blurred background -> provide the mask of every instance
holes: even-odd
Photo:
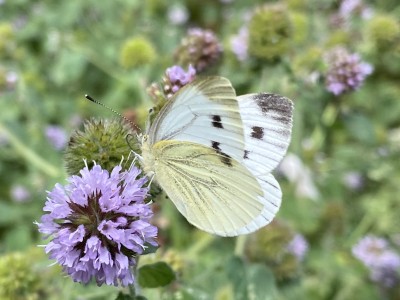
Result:
[[[160,0],[66,1],[0,0],[0,299],[61,299],[109,299],[115,299],[118,288],[76,285],[48,260],[39,244],[44,243],[34,222],[39,220],[48,191],[58,182],[64,184],[67,175],[64,169],[63,154],[71,134],[82,127],[84,120],[92,117],[115,118],[112,113],[84,99],[85,92],[140,124],[144,123],[147,110],[153,106],[151,83],[161,84],[166,68],[180,64],[186,71],[190,63],[199,75],[219,74],[230,79],[238,94],[267,91],[281,94],[294,100],[295,110],[292,142],[286,157],[275,172],[283,191],[282,207],[275,221],[239,243],[232,238],[216,238],[190,227],[168,200],[159,202],[155,223],[160,229],[161,249],[142,260],[166,260],[178,275],[178,281],[164,288],[142,292],[150,299],[356,299],[400,299],[400,184],[400,3],[396,0],[375,1],[359,0],[298,0],[264,1],[211,0],[165,1]],[[235,253],[241,256],[241,260],[230,257]]]

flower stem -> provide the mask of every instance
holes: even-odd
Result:
[[[375,215],[370,214],[366,214],[361,220],[356,228],[352,231],[350,235],[347,239],[345,244],[349,246],[354,245],[355,241],[367,232],[368,230],[372,225],[375,219]]]
[[[245,244],[247,239],[247,235],[241,235],[236,238],[236,243],[234,253],[235,255],[240,257],[244,255]]]
[[[135,283],[131,284],[128,286],[129,291],[129,295],[133,298],[135,298],[136,294]]]
[[[10,131],[2,124],[0,122],[0,132],[6,135],[10,143],[19,154],[27,160],[27,161],[35,166],[46,174],[52,177],[56,177],[60,176],[60,171],[54,166],[45,161],[45,160],[25,145]]]
[[[207,247],[213,242],[215,238],[213,235],[209,234],[204,234],[201,238],[197,240],[195,244],[188,249],[186,253],[189,258],[192,257],[197,257],[198,253],[200,253],[203,249]]]

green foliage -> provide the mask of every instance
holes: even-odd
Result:
[[[154,288],[164,286],[169,284],[175,279],[175,275],[173,271],[167,263],[161,262],[156,262],[158,263],[144,265],[138,269],[138,281],[141,286],[145,288]]]
[[[361,1],[362,5],[344,17],[339,15],[341,1],[328,0],[236,1],[153,0],[81,1],[6,1],[0,2],[0,299],[7,299],[164,299],[354,299],[398,299],[399,285],[389,288],[371,280],[369,270],[352,255],[352,248],[364,235],[373,234],[387,239],[396,253],[400,254],[399,236],[400,148],[400,42],[400,1]],[[129,295],[130,291],[92,284],[85,286],[74,283],[49,261],[41,247],[32,252],[31,247],[44,243],[34,222],[40,219],[47,191],[57,182],[64,183],[67,174],[78,174],[86,159],[90,167],[94,160],[109,170],[138,147],[125,136],[133,131],[118,120],[82,122],[92,117],[117,119],[111,112],[84,99],[85,92],[131,119],[144,130],[149,108],[161,105],[156,93],[146,95],[151,83],[161,83],[164,71],[178,60],[183,64],[201,61],[212,62],[207,74],[221,75],[230,79],[238,95],[259,92],[275,92],[293,99],[295,103],[294,128],[289,152],[300,160],[299,177],[310,181],[292,181],[281,170],[275,173],[283,194],[282,204],[276,221],[257,232],[239,239],[214,237],[193,228],[179,213],[170,200],[153,185],[151,191],[155,214],[153,222],[159,229],[159,249],[146,249],[146,255],[140,258],[137,292],[144,296]],[[324,84],[327,67],[326,52],[338,44],[373,65],[374,71],[359,89],[337,96],[328,93]],[[60,125],[72,138],[65,152],[54,149],[44,133],[48,125]],[[188,28],[198,27],[212,31],[218,43],[195,40],[196,51],[183,45]],[[295,233],[302,233],[309,244],[309,250],[302,262],[286,250]],[[236,59],[232,38],[243,25],[250,34],[239,46],[247,46],[248,59]],[[25,186],[31,196],[24,202],[18,202],[12,193],[14,185]],[[186,7],[187,21],[180,24],[169,10],[173,7]],[[217,49],[217,59],[207,56],[204,45]],[[318,198],[309,197],[310,182],[318,190]],[[366,6],[373,14],[366,18],[362,12]]]
[[[240,300],[241,299],[277,299],[277,290],[273,273],[265,265],[257,264],[252,264],[247,267],[239,257],[233,257],[227,264],[227,273],[233,287],[234,295],[234,299]]]

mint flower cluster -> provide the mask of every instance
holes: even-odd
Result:
[[[389,243],[385,239],[370,235],[361,239],[352,249],[353,255],[365,265],[370,271],[370,276],[371,280],[380,284],[385,287],[392,287],[400,282],[399,272],[400,270],[400,256],[389,247]]]
[[[153,215],[150,205],[144,201],[148,194],[148,188],[143,186],[147,181],[146,177],[139,178],[140,170],[133,166],[124,172],[119,164],[110,173],[99,165],[95,165],[91,170],[87,167],[80,171],[80,175],[74,175],[68,178],[68,184],[64,186],[57,184],[49,194],[44,209],[48,214],[43,215],[38,225],[40,232],[52,238],[45,248],[51,259],[55,259],[63,268],[65,272],[77,282],[87,283],[93,279],[99,284],[127,286],[135,281],[131,268],[136,266],[136,257],[142,253],[148,245],[156,246],[157,228],[150,224],[150,219]]]
[[[326,89],[335,95],[339,95],[349,91],[354,90],[360,87],[368,75],[372,73],[373,69],[371,65],[362,61],[359,55],[355,53],[350,53],[345,49],[341,47],[337,47],[327,54],[326,58],[328,66],[328,70],[326,74]]]

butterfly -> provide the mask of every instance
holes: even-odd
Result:
[[[280,207],[282,195],[280,187],[271,172],[279,163],[287,151],[291,136],[293,104],[289,99],[275,94],[267,93],[249,94],[237,97],[234,89],[228,79],[216,76],[197,79],[180,89],[161,109],[141,137],[141,162],[145,173],[152,177],[166,193],[183,216],[193,225],[204,231],[221,236],[235,236],[253,232],[271,222]]]

